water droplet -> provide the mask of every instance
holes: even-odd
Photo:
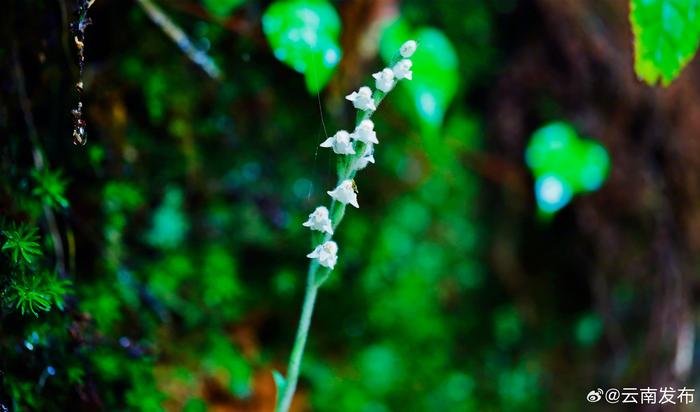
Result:
[[[85,29],[92,23],[91,20],[87,15],[87,11],[95,0],[81,0],[76,11],[77,21],[70,25],[74,35],[74,42],[78,52],[79,80],[75,86],[78,96],[78,106],[72,113],[74,118],[73,123],[73,131],[72,136],[74,145],[85,145],[87,141],[86,124],[83,118],[82,106],[82,93],[84,89],[83,78],[83,74],[85,62],[85,57],[84,53],[85,47]]]
[[[73,118],[73,144],[82,146],[86,144],[87,140],[86,123],[82,116],[83,116],[82,109],[82,102],[79,101],[77,108],[72,111]]]
[[[84,146],[87,142],[87,136],[84,127],[76,127],[73,131],[73,144],[75,145]]]

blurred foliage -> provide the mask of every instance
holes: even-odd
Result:
[[[322,89],[329,80],[341,58],[342,52],[338,42],[341,26],[340,18],[332,5],[327,0],[280,0],[273,3],[266,11],[263,17],[263,28],[275,57],[305,76],[307,89],[312,93],[316,93]]]
[[[36,186],[33,190],[32,193],[40,198],[43,204],[52,207],[68,207],[68,202],[64,195],[67,183],[63,178],[61,171],[50,171],[47,169],[38,170],[36,169],[32,171],[32,176],[36,182]]]
[[[202,0],[204,5],[210,12],[216,16],[220,17],[224,17],[228,16],[239,7],[244,4],[247,0]]]
[[[71,178],[80,166],[79,190],[67,191],[66,179],[56,172],[36,174],[34,198],[50,206],[80,205],[78,227],[75,296],[65,308],[77,321],[56,316],[49,325],[67,321],[74,343],[46,340],[55,332],[40,330],[26,357],[41,347],[64,353],[49,356],[21,374],[10,365],[4,368],[16,410],[33,409],[45,403],[31,391],[49,361],[56,374],[47,379],[53,392],[71,398],[54,379],[60,377],[83,393],[82,404],[100,403],[110,410],[203,410],[217,401],[210,395],[259,403],[262,389],[256,375],[268,376],[285,361],[295,326],[308,233],[300,226],[310,207],[320,200],[334,173],[325,160],[314,155],[314,138],[321,130],[316,97],[302,97],[321,90],[336,72],[342,53],[340,42],[341,23],[335,4],[319,0],[284,0],[271,3],[258,18],[272,51],[224,30],[221,25],[201,20],[187,30],[211,46],[210,51],[237,80],[214,84],[183,63],[183,59],[138,9],[93,8],[95,26],[87,36],[91,45],[112,41],[120,53],[90,58],[95,65],[101,57],[112,62],[96,80],[103,99],[92,106],[107,117],[89,124],[98,137],[78,152],[59,139],[48,146],[72,153],[68,159],[54,158],[51,163],[69,169]],[[482,145],[483,126],[478,116],[460,108],[451,113],[450,106],[471,81],[489,69],[490,9],[476,1],[443,29],[435,28],[450,7],[439,3],[428,15],[422,2],[406,3],[400,18],[381,35],[381,58],[413,34],[421,45],[414,58],[415,82],[400,86],[386,101],[408,121],[400,124],[385,116],[375,118],[381,141],[375,166],[357,180],[368,206],[349,216],[341,234],[342,260],[320,302],[303,376],[311,404],[318,410],[388,410],[477,409],[490,403],[506,405],[514,395],[522,411],[538,398],[537,382],[522,377],[535,365],[503,359],[500,348],[472,333],[481,327],[514,346],[524,333],[512,308],[496,319],[466,321],[459,315],[478,308],[480,291],[487,286],[487,276],[479,257],[480,224],[475,219],[479,180],[460,164],[462,155]],[[238,2],[208,0],[202,3],[217,19],[250,10]],[[501,366],[486,371],[454,341],[468,336],[475,352],[498,359]],[[498,392],[486,381],[504,379],[518,383],[521,393]],[[121,18],[134,28],[123,41],[111,34]],[[24,337],[34,329],[19,320],[10,335]],[[305,84],[274,61],[275,57],[305,75]],[[265,94],[270,101],[257,110],[242,110],[241,102],[254,105]],[[342,115],[329,112],[328,123],[339,124]],[[51,248],[44,249],[49,263],[55,258]],[[457,48],[462,35],[473,41]],[[179,23],[193,24],[173,13]],[[260,124],[258,116],[275,119]]]
[[[649,84],[654,85],[660,82],[665,86],[669,85],[680,73],[683,68],[695,54],[700,43],[700,3],[696,0],[630,0],[630,19],[634,35],[635,69],[638,76]]]
[[[534,132],[528,146],[526,153],[526,160],[535,177],[535,193],[538,206],[541,211],[546,214],[553,214],[568,204],[574,195],[581,193],[595,191],[603,184],[608,174],[610,161],[607,152],[603,146],[593,141],[580,139],[573,127],[567,123],[559,122],[554,122],[543,127]]]
[[[380,44],[381,53],[385,63],[390,63],[395,57],[396,52],[406,39],[415,39],[419,45],[417,52],[412,56],[414,77],[412,81],[408,82],[405,88],[411,97],[405,101],[413,103],[404,109],[409,117],[417,117],[426,130],[433,129],[441,125],[447,109],[457,90],[458,84],[458,60],[456,52],[450,41],[441,30],[433,28],[422,28],[414,31],[409,29],[407,23],[402,20],[396,20],[385,29]]]

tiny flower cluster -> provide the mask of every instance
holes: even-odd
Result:
[[[354,108],[364,113],[363,118],[352,132],[340,130],[320,144],[321,147],[332,149],[334,153],[343,156],[351,156],[350,160],[338,186],[333,190],[327,192],[334,202],[359,208],[357,193],[354,182],[351,178],[354,172],[364,169],[370,163],[374,163],[374,145],[379,144],[373,122],[368,118],[377,109],[377,105],[383,96],[394,88],[397,82],[404,79],[412,80],[412,62],[410,58],[417,49],[417,42],[410,40],[401,46],[399,53],[401,57],[392,67],[388,67],[372,75],[375,80],[375,86],[379,93],[374,97],[371,87],[363,86],[345,98],[352,103]],[[338,222],[332,222],[329,210],[324,206],[318,206],[309,216],[307,221],[302,224],[311,230],[319,231],[326,234],[326,240],[306,256],[317,260],[320,265],[332,270],[337,262],[338,244],[330,239]]]

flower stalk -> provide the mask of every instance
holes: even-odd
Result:
[[[308,335],[318,290],[329,277],[337,262],[338,245],[331,239],[344,216],[348,204],[358,209],[359,206],[354,178],[358,172],[374,162],[374,146],[378,142],[371,118],[385,97],[401,79],[412,79],[410,58],[417,48],[417,42],[410,40],[403,44],[395,60],[390,66],[373,75],[376,89],[373,93],[369,87],[365,86],[345,97],[358,110],[354,132],[350,133],[341,130],[321,143],[321,147],[330,148],[338,155],[338,181],[335,188],[327,192],[332,199],[329,210],[324,206],[318,206],[303,225],[312,231],[313,251],[307,255],[311,260],[307,276],[307,282],[300,319],[285,378],[278,374],[274,375],[279,393],[275,412],[288,412],[297,386],[304,350]]]

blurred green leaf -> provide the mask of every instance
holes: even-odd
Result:
[[[83,288],[80,294],[83,298],[81,301],[81,309],[89,313],[95,321],[98,330],[104,333],[111,330],[113,326],[117,323],[121,316],[121,302],[118,296],[114,292],[113,288],[105,284],[102,285]]]
[[[32,194],[40,198],[43,203],[51,207],[68,207],[69,203],[65,196],[65,191],[67,183],[64,179],[60,170],[56,171],[51,171],[47,169],[38,170],[36,169],[32,171],[32,176],[36,183],[36,187],[33,189]]]
[[[339,16],[331,4],[324,0],[282,0],[274,3],[267,9],[263,17],[263,30],[276,57],[300,73],[304,74],[307,88],[312,93],[318,92],[328,83],[343,53],[338,42],[341,26],[341,22]]]
[[[493,321],[494,327],[494,331],[497,343],[506,346],[515,343],[522,336],[522,320],[516,308],[512,307],[506,307],[498,309],[495,313]]]
[[[601,336],[603,329],[603,321],[600,316],[595,313],[587,313],[578,320],[575,330],[576,341],[583,346],[589,346],[595,343]]]
[[[219,246],[214,246],[208,248],[204,257],[204,263],[201,269],[201,280],[204,291],[204,304],[211,307],[217,307],[224,304],[228,308],[232,308],[234,301],[238,299],[241,293],[241,286],[237,276],[237,271],[235,263],[230,252]]]
[[[186,403],[183,408],[183,412],[207,412],[207,404],[205,400],[198,398],[191,398]]]
[[[207,348],[202,357],[202,364],[205,370],[214,375],[219,371],[224,371],[229,378],[228,387],[231,393],[238,397],[244,398],[250,396],[252,388],[252,367],[246,360],[241,353],[237,351],[232,343],[224,337],[220,336],[212,336]]]
[[[678,76],[681,70],[690,60],[696,52],[700,38],[700,0],[630,0],[630,19],[634,36],[635,64],[635,70],[638,76],[649,84],[654,85],[661,81],[662,85],[666,86]]]
[[[389,392],[393,386],[397,384],[404,371],[401,359],[396,351],[390,346],[383,344],[378,344],[369,347],[359,354],[359,358],[356,363],[365,383],[367,390],[372,394],[380,395]]]
[[[411,58],[413,65],[413,80],[404,82],[406,89],[410,92],[412,109],[424,125],[434,129],[441,126],[446,111],[455,95],[459,85],[458,62],[456,50],[445,34],[440,30],[428,27],[418,29],[414,31],[410,30],[404,21],[399,19],[387,27],[383,33],[380,45],[380,53],[387,64],[396,60],[396,52],[407,39],[415,39],[420,46]]]
[[[110,181],[105,186],[103,190],[104,205],[106,213],[116,213],[126,211],[132,211],[142,205],[144,201],[143,197],[137,185],[133,183],[124,181]]]
[[[146,239],[152,245],[164,249],[173,249],[179,245],[183,240],[189,228],[189,222],[183,210],[184,195],[181,189],[176,187],[168,187],[166,191],[162,204],[157,208],[153,217],[153,227],[146,235]]]
[[[604,147],[595,141],[581,139],[573,127],[567,123],[561,122],[553,122],[537,130],[533,134],[526,151],[526,161],[534,175],[536,197],[539,209],[546,214],[552,214],[564,207],[575,194],[596,191],[606,179],[610,165],[609,157]]]
[[[235,9],[244,4],[246,0],[203,0],[203,3],[206,9],[211,13],[217,16],[224,17],[230,15]]]

